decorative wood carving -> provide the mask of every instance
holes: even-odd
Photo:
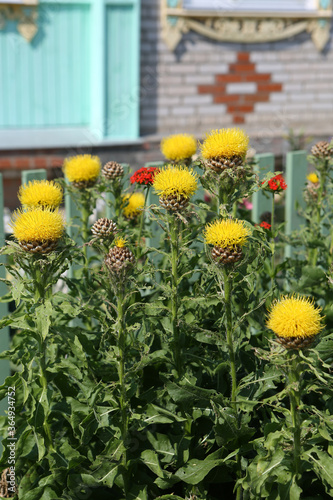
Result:
[[[27,42],[31,42],[38,30],[37,19],[38,21],[38,14],[37,7],[33,6],[37,4],[34,1],[29,4],[24,5],[12,4],[4,4],[0,3],[0,30],[4,29],[7,21],[17,21],[17,30],[21,35]]]
[[[182,9],[182,0],[162,0],[161,12],[162,30],[162,36],[169,48],[173,50],[177,47],[184,33],[192,30],[208,38],[220,41],[231,42],[258,43],[275,41],[289,38],[305,31],[309,32],[318,51],[323,50],[330,37],[330,28],[332,13],[332,0],[318,0],[318,9],[314,11],[295,12],[285,11],[278,12],[238,11],[233,12],[220,10],[211,11]]]

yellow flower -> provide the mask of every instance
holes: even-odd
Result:
[[[197,147],[197,142],[194,136],[186,134],[180,134],[176,135],[173,135],[163,139],[161,143],[161,151],[164,156],[169,160],[178,162],[192,157],[196,153]]]
[[[48,208],[44,209],[40,208],[34,208],[27,211],[17,210],[14,214],[10,225],[12,226],[14,237],[20,242],[28,242],[55,241],[60,239],[64,231],[64,221],[62,216],[57,209],[54,211]]]
[[[53,181],[42,180],[38,181],[36,180],[24,185],[20,187],[18,197],[22,205],[28,208],[41,206],[42,207],[56,208],[61,204],[63,196],[63,192],[61,187]]]
[[[137,192],[130,195],[128,194],[123,197],[124,206],[123,210],[125,217],[130,218],[135,217],[141,213],[144,206],[145,201],[145,197],[142,192]]]
[[[116,239],[114,243],[115,243],[115,246],[119,248],[123,248],[125,247],[127,242],[125,241],[127,240],[121,237],[120,237]]]
[[[204,233],[204,237],[207,244],[211,244],[218,247],[225,248],[231,248],[237,246],[242,247],[247,242],[247,238],[251,233],[250,229],[245,226],[244,222],[236,219],[224,219],[222,220],[218,220],[206,226]]]
[[[284,296],[279,300],[274,303],[269,313],[269,317],[267,323],[267,327],[273,331],[278,337],[287,338],[299,338],[312,337],[318,334],[322,329],[320,313],[321,309],[314,306],[313,301],[307,298],[298,296]]]
[[[92,181],[96,180],[100,173],[101,168],[101,164],[100,160],[97,156],[85,155],[77,155],[77,156],[65,159],[63,167],[63,171],[69,182],[73,182]]]
[[[307,176],[307,178],[311,183],[315,184],[319,183],[319,179],[316,173],[313,172],[311,173]]]
[[[156,174],[154,178],[153,186],[158,195],[164,197],[172,196],[181,197],[188,199],[193,195],[197,188],[197,174],[192,170],[185,167],[179,166],[167,165]]]
[[[214,130],[207,134],[205,140],[201,146],[201,150],[202,156],[206,159],[218,158],[225,157],[230,158],[234,156],[245,157],[248,149],[249,142],[249,138],[240,128],[232,128],[226,129]]]

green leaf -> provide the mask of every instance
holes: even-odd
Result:
[[[149,441],[152,445],[155,451],[159,454],[164,455],[163,462],[167,463],[171,462],[175,455],[175,450],[167,435],[158,433],[153,434],[148,430],[147,435]]]
[[[159,462],[157,454],[155,451],[147,449],[148,450],[144,450],[141,454],[141,459],[144,464],[153,472],[159,477],[163,478],[166,474],[162,469]]]
[[[84,474],[70,474],[68,475],[67,484],[69,488],[75,492],[79,493],[80,488],[84,489],[85,486],[90,488],[91,487],[95,487],[100,486],[100,484],[96,478],[90,474],[86,474],[82,473]]]
[[[216,391],[202,388],[189,384],[185,384],[180,386],[172,382],[166,384],[166,388],[171,397],[175,402],[180,403],[190,408],[194,403],[198,406],[204,406],[214,397],[216,398],[217,394]]]
[[[135,485],[130,491],[128,495],[129,499],[130,500],[149,500],[148,497],[147,490],[147,486],[139,485]]]
[[[33,433],[30,427],[29,429],[25,430],[20,437],[17,443],[17,452],[22,458],[26,457],[30,459],[37,459],[37,454],[36,441]]]
[[[101,477],[100,479],[100,483],[111,488],[113,485],[118,472],[118,465],[112,464],[112,462],[109,466],[109,469],[106,474]]]
[[[292,483],[290,490],[290,500],[298,500],[301,498],[301,494],[303,490],[296,484],[295,479],[296,478],[293,478]]]
[[[47,500],[58,499],[59,497],[59,495],[49,486],[45,488],[41,497],[40,496],[40,500]]]
[[[176,477],[188,484],[195,485],[201,482],[213,468],[223,464],[224,462],[222,459],[212,460],[208,457],[204,460],[198,460],[194,459],[189,461],[185,466],[178,470],[175,474]]]
[[[55,466],[56,468],[68,470],[80,464],[80,463],[86,459],[78,451],[71,447],[69,443],[66,440],[62,445],[55,450],[51,455],[55,462]]]
[[[156,500],[184,500],[183,497],[179,497],[179,496],[173,494],[171,495],[167,494],[169,495],[165,495],[157,497]]]
[[[27,493],[24,494],[24,499],[27,500],[39,500],[43,497],[42,496],[44,489],[44,487],[39,487],[35,488],[31,491]],[[20,493],[20,489],[19,492],[19,497],[21,497]]]
[[[147,408],[146,415],[144,418],[144,422],[149,424],[164,423],[172,423],[176,421],[181,422],[186,421],[186,418],[181,417],[176,414],[169,411],[154,404],[150,404]]]
[[[51,300],[47,300],[35,309],[36,321],[36,325],[39,333],[44,341],[48,335],[51,322],[51,317],[53,309]]]
[[[326,453],[322,451],[317,447],[313,447],[310,451],[307,451],[303,453],[302,457],[307,458],[307,461],[311,463],[313,466],[317,476],[323,481],[329,494],[333,495],[333,459]],[[329,488],[326,487],[329,486]]]

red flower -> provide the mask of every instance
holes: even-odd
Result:
[[[268,223],[264,221],[262,222],[261,222],[259,226],[265,229],[269,229],[271,228],[271,224]]]
[[[287,185],[282,175],[280,174],[273,177],[268,181],[268,186],[267,184],[266,189],[276,192],[280,192],[286,189]],[[265,181],[261,183],[265,185]]]
[[[154,177],[159,171],[160,170],[156,167],[143,167],[135,172],[130,178],[131,185],[135,183],[149,185],[149,186],[153,184]]]

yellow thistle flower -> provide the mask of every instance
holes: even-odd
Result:
[[[219,220],[207,225],[204,231],[204,237],[207,244],[211,244],[218,247],[225,248],[231,248],[237,246],[242,247],[247,242],[247,238],[252,232],[245,226],[244,222],[236,219],[222,219],[224,220]]]
[[[125,241],[127,240],[121,237],[120,237],[116,239],[114,243],[115,243],[115,246],[119,248],[123,248],[125,247],[127,242]]]
[[[123,201],[124,205],[123,212],[125,216],[125,217],[130,218],[135,217],[141,213],[144,206],[145,200],[145,196],[140,192],[136,192],[130,195],[128,194],[123,197]]]
[[[14,214],[10,225],[12,226],[14,237],[20,242],[55,241],[61,238],[64,231],[64,221],[62,216],[57,209],[54,211],[48,208],[44,209],[40,208],[34,208],[27,211],[17,210]]]
[[[286,338],[300,338],[313,337],[319,333],[323,328],[321,324],[321,318],[320,314],[321,308],[316,308],[309,298],[297,296],[284,296],[279,300],[274,303],[269,313],[269,317],[266,326],[270,329],[279,337]]]
[[[65,159],[63,167],[64,174],[70,182],[95,181],[99,175],[101,168],[101,164],[100,159],[96,156],[92,156],[87,154],[85,155],[77,155],[77,156]]]
[[[177,135],[173,135],[163,139],[161,143],[161,151],[164,156],[169,160],[178,162],[184,160],[191,158],[196,152],[197,148],[197,142],[194,136],[186,134],[179,134]]]
[[[249,141],[249,137],[244,132],[244,131],[238,128],[232,128],[228,129],[213,130],[208,135],[207,133],[206,138],[201,146],[201,150],[202,156],[206,159],[220,158],[223,157],[230,158],[234,156],[245,157],[248,149]]]
[[[161,170],[154,176],[153,186],[158,195],[164,197],[172,196],[181,197],[188,199],[193,195],[197,188],[197,174],[192,170],[185,167],[179,166],[168,165]]]
[[[307,178],[311,183],[315,184],[319,183],[319,178],[316,173],[313,172],[311,173],[307,176]]]
[[[27,184],[20,186],[18,197],[22,205],[28,208],[41,206],[42,207],[56,208],[61,204],[63,196],[63,192],[61,187],[53,181],[41,180],[34,180],[36,181],[31,181]]]

